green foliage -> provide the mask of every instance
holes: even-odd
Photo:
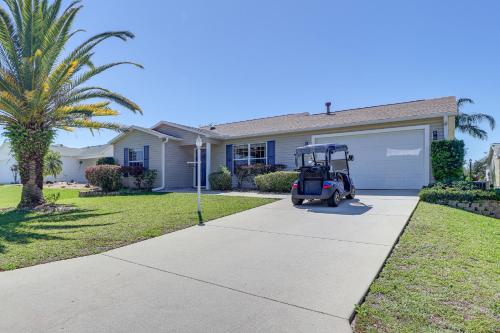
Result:
[[[500,200],[500,191],[491,190],[485,191],[486,190],[469,189],[447,188],[436,187],[434,188],[426,188],[421,190],[419,194],[421,200],[432,203],[440,203],[448,201],[473,202],[484,200]]]
[[[85,30],[74,30],[75,19],[83,7],[78,0],[64,7],[61,0],[5,0],[0,12],[0,127],[10,140],[12,149],[19,166],[21,181],[27,190],[23,192],[21,207],[31,208],[43,202],[42,190],[43,184],[43,159],[47,152],[56,130],[72,130],[76,128],[87,128],[91,130],[105,128],[117,130],[122,129],[119,124],[95,120],[100,117],[113,116],[120,114],[112,107],[112,102],[134,112],[143,113],[137,104],[125,97],[108,89],[96,86],[86,86],[91,79],[108,70],[117,66],[126,64],[143,68],[139,64],[128,62],[115,62],[98,66],[93,63],[96,47],[105,41],[114,38],[125,41],[134,37],[132,33],[125,31],[114,31],[98,34],[80,43],[74,39]],[[75,49],[69,49],[70,45],[76,45]]]
[[[61,193],[59,192],[51,192],[53,193],[49,193],[45,194],[45,199],[46,203],[50,205],[54,205],[59,201],[61,197]]]
[[[85,175],[90,184],[94,186],[100,187],[103,192],[110,192],[119,190],[122,186],[121,177],[122,174],[120,166],[108,165],[101,165],[97,166],[88,167],[85,171]]]
[[[493,116],[483,113],[479,113],[467,114],[462,111],[464,104],[474,104],[473,100],[469,98],[460,98],[457,102],[457,106],[458,114],[455,118],[455,126],[457,130],[461,132],[482,140],[486,140],[488,137],[487,132],[478,126],[485,120],[489,126],[491,130],[495,130],[496,122]]]
[[[438,182],[449,182],[463,179],[463,168],[465,152],[464,146],[464,142],[460,140],[442,140],[440,141],[433,141],[431,147],[432,169],[434,177]]]
[[[212,190],[226,191],[232,189],[232,178],[231,173],[227,167],[223,166],[222,166],[219,171],[210,174],[209,177],[210,185]]]
[[[144,176],[143,184],[144,188],[148,191],[150,191],[153,189],[154,183],[157,177],[158,171],[153,169],[149,169],[145,171]]]
[[[58,175],[62,172],[63,163],[61,159],[61,154],[58,152],[49,150],[45,156],[44,159],[44,176],[53,176],[55,180],[57,176]]]
[[[96,165],[116,165],[116,162],[114,158],[112,157],[102,157],[97,160]]]
[[[262,175],[255,177],[255,182],[259,191],[266,192],[290,192],[293,182],[298,179],[299,173],[294,171],[277,171],[279,172],[270,173]]]
[[[244,181],[248,180],[253,181],[256,176],[283,170],[286,169],[286,166],[281,164],[272,165],[260,164],[253,164],[249,165],[242,165],[237,167],[235,171],[236,176],[238,181],[238,188],[241,188]]]

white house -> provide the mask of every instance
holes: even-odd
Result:
[[[103,145],[80,148],[72,148],[61,145],[54,145],[49,148],[61,154],[63,165],[63,172],[57,177],[56,181],[72,181],[82,183],[86,183],[84,171],[89,166],[95,165],[98,159],[102,157],[113,157],[113,149],[111,145]],[[8,184],[14,182],[14,176],[11,170],[11,168],[16,162],[11,153],[9,144],[6,142],[0,145],[0,184]],[[45,181],[54,181],[53,177],[46,177]]]
[[[487,162],[486,179],[489,184],[496,188],[500,188],[500,143],[495,143],[491,145],[488,155]]]

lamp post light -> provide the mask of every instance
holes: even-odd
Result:
[[[197,156],[196,167],[197,165],[197,208],[199,221],[199,225],[203,225],[202,215],[201,208],[201,168],[202,164],[201,157],[201,150],[203,143],[203,142],[200,136],[198,136],[196,140]]]

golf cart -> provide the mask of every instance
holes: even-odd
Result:
[[[352,199],[355,195],[355,188],[349,170],[349,162],[354,160],[354,156],[349,154],[347,145],[333,144],[316,144],[297,148],[295,156],[297,169],[300,173],[299,178],[292,186],[292,201],[294,205],[301,205],[304,200],[319,200],[326,201],[328,206],[335,207],[339,204],[342,198]]]

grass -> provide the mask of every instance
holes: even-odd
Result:
[[[378,278],[374,281],[364,303],[358,308],[354,327],[356,332],[435,332],[450,331],[473,332],[500,332],[500,220],[482,216],[449,207],[425,203],[420,203],[402,237]]]
[[[64,259],[98,253],[198,224],[198,217],[196,207],[196,194],[186,193],[177,193],[130,195],[109,197],[79,198],[77,190],[51,190],[45,192],[61,192],[61,198],[57,203],[74,205],[76,209],[69,212],[46,214],[7,210],[0,212],[0,270],[9,270]],[[203,220],[207,221],[272,202],[274,199],[202,195],[203,213]],[[17,186],[1,186],[0,191],[0,208],[14,207],[19,200],[21,188]]]

